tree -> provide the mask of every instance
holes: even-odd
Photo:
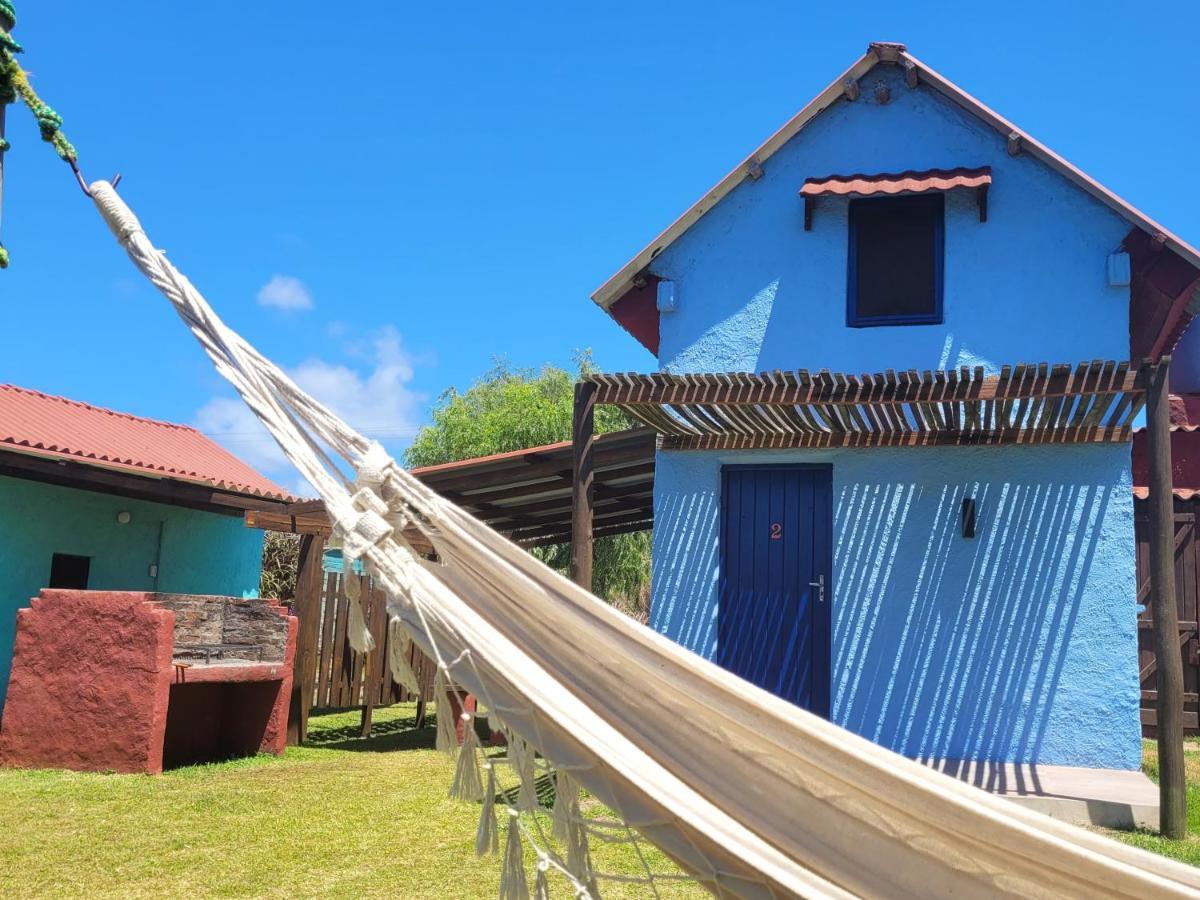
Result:
[[[569,440],[571,433],[575,375],[548,364],[539,370],[514,368],[501,359],[464,393],[451,388],[439,396],[432,413],[432,423],[420,430],[404,457],[408,466],[417,468]],[[650,540],[647,531],[595,539],[593,588],[597,595],[644,621],[647,613],[650,575]],[[630,428],[635,424],[625,413],[613,407],[598,406],[594,417],[597,434]],[[534,554],[553,567],[565,572],[569,562],[569,547],[562,545],[534,549]],[[579,376],[596,371],[587,351],[577,358]]]

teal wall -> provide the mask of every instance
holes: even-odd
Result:
[[[54,552],[90,557],[89,587],[96,589],[159,590],[169,592],[243,596],[257,594],[264,532],[247,528],[240,518],[0,476],[0,708],[7,685],[17,612],[47,584]],[[161,534],[158,581],[149,575],[158,553]],[[115,520],[121,510],[131,513],[131,521],[123,526]]]

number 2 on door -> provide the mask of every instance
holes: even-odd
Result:
[[[780,540],[782,537],[782,527],[781,523],[775,522],[770,524],[770,540]]]

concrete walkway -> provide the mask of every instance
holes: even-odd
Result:
[[[1159,789],[1142,771],[1134,771],[1039,765],[949,760],[921,761],[927,765],[950,776],[1061,820],[1077,824],[1121,828],[1141,827],[1157,830],[1159,822]]]

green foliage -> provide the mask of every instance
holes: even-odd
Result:
[[[514,368],[501,359],[464,393],[451,388],[439,397],[432,414],[433,423],[420,431],[404,456],[409,467],[429,466],[568,440],[571,436],[574,387],[578,376],[548,364],[539,370]],[[645,620],[649,587],[650,538],[648,532],[597,538],[594,551],[594,592],[634,616]],[[594,417],[597,434],[630,428],[636,423],[615,407],[598,406]],[[536,549],[534,554],[553,567],[565,571],[569,561],[569,550],[565,545]],[[596,371],[588,351],[577,356],[579,376]]]
[[[433,411],[433,423],[420,431],[405,454],[405,463],[411,467],[428,466],[548,444],[569,439],[571,433],[574,384],[577,376],[548,364],[540,370],[512,368],[505,360],[497,360],[492,368],[465,392],[450,388],[440,396]],[[597,407],[595,419],[596,433],[604,433],[632,427],[634,423],[617,408]],[[596,371],[587,351],[578,356],[579,375]]]
[[[268,531],[265,535],[260,578],[259,595],[266,598],[276,599],[289,605],[295,596],[296,579],[299,560],[299,547],[300,539],[298,535]]]

